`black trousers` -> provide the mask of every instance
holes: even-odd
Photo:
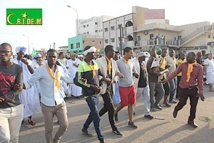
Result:
[[[104,103],[104,107],[100,110],[99,114],[100,116],[104,115],[107,111],[108,113],[109,120],[112,130],[117,130],[117,127],[115,126],[114,115],[114,107],[112,99],[111,95],[112,96],[111,92],[107,90],[105,94],[101,95],[103,99]]]
[[[188,121],[193,121],[195,119],[196,115],[196,110],[198,102],[199,97],[198,94],[198,88],[196,87],[194,87],[190,89],[187,88],[187,89],[180,88],[178,92],[178,94],[180,98],[179,97],[179,101],[176,107],[175,108],[176,111],[178,111],[182,109],[186,104],[188,97],[190,98],[190,115],[188,119]]]
[[[177,87],[176,96],[177,100],[179,97],[178,92],[180,88],[179,85],[181,78],[181,76],[177,76]]]

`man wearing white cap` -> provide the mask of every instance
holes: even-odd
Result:
[[[147,72],[145,60],[146,60],[146,54],[144,53],[139,53],[137,56],[137,64],[135,64],[136,69],[139,75],[139,78],[137,78],[137,85],[136,87],[137,91],[136,96],[136,100],[138,100],[141,96],[143,97],[144,107],[144,117],[148,119],[153,119],[153,116],[150,115],[150,105],[151,107],[150,100],[150,90],[148,82],[148,72]]]
[[[92,121],[94,123],[94,127],[97,134],[98,140],[101,142],[99,143],[104,143],[104,138],[101,131],[100,124],[100,119],[98,107],[99,103],[99,94],[101,90],[100,86],[99,75],[101,75],[98,64],[94,61],[92,60],[95,58],[94,55],[96,48],[91,46],[86,46],[84,50],[85,60],[83,61],[79,64],[76,76],[74,80],[74,83],[82,87],[84,97],[90,109],[90,112],[83,126],[82,131],[83,134],[88,136],[90,137],[93,135],[88,132],[88,129]]]
[[[24,118],[28,118],[28,122],[33,126],[36,124],[32,119],[32,115],[40,111],[41,111],[40,106],[39,98],[39,94],[37,89],[36,86],[33,86],[32,88],[25,90],[24,89],[20,95],[19,94],[20,102],[24,104]],[[15,63],[20,65],[23,69],[23,78],[24,82],[25,82],[31,78],[32,74],[34,71],[32,67],[30,65],[27,59],[24,58],[24,55],[26,51],[26,48],[24,47],[17,47],[16,49],[17,57],[12,60]],[[23,121],[24,123],[24,120]]]

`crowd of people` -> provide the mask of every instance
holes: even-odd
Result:
[[[144,117],[148,119],[153,119],[151,112],[163,110],[163,106],[171,108],[171,104],[177,104],[173,111],[173,117],[176,118],[179,110],[183,108],[189,96],[190,99],[190,115],[186,123],[196,129],[197,125],[194,121],[196,114],[197,103],[199,98],[204,101],[203,89],[204,81],[209,85],[209,92],[214,91],[214,62],[211,52],[204,61],[200,53],[189,52],[186,56],[182,51],[176,59],[175,51],[171,49],[152,48],[150,52],[138,52],[134,58],[133,48],[125,47],[123,51],[123,56],[120,57],[116,54],[112,45],[105,46],[105,54],[99,57],[95,57],[96,48],[92,46],[86,46],[84,49],[84,55],[78,55],[71,52],[70,59],[66,59],[63,52],[58,53],[53,49],[48,49],[46,57],[37,53],[33,58],[25,55],[26,47],[17,47],[15,59],[13,57],[12,46],[8,43],[1,43],[0,48],[0,143],[9,142],[13,142],[18,143],[19,131],[21,126],[27,117],[27,122],[33,126],[37,123],[33,119],[34,114],[41,111],[43,114],[45,129],[45,137],[47,143],[59,143],[64,133],[69,126],[68,121],[66,105],[64,98],[69,96],[73,96],[77,98],[84,97],[90,111],[88,116],[81,130],[83,134],[90,137],[93,136],[88,130],[91,123],[93,123],[98,139],[101,143],[105,142],[100,126],[100,120],[102,115],[108,113],[109,122],[113,133],[119,136],[124,136],[117,127],[116,122],[119,121],[119,111],[127,106],[128,114],[128,126],[134,129],[138,128],[133,119],[135,112],[136,101],[143,97],[144,107]],[[53,116],[57,116],[59,127],[54,137],[52,136],[53,126]],[[103,102],[103,106],[99,111],[99,99],[101,95]]]

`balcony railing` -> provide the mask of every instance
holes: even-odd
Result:
[[[161,29],[173,31],[177,31],[177,32],[181,31],[177,26],[167,25],[169,24],[154,23],[150,23],[152,24],[147,24],[140,26],[138,26],[134,27],[134,32],[143,31],[157,29]]]

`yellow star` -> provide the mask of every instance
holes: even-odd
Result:
[[[22,17],[24,18],[28,17],[27,16],[26,12],[22,14]]]

